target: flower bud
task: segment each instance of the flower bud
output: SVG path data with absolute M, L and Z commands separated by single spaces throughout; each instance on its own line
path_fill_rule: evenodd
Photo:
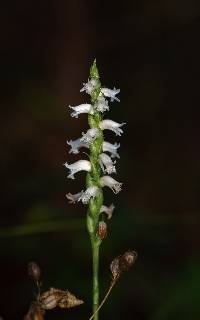
M 28 265 L 28 273 L 30 277 L 32 277 L 33 280 L 38 281 L 40 280 L 41 276 L 41 270 L 37 263 L 33 262 L 30 262 Z
M 107 234 L 107 225 L 104 221 L 100 221 L 98 225 L 98 229 L 97 233 L 100 239 L 102 240 L 106 238 Z

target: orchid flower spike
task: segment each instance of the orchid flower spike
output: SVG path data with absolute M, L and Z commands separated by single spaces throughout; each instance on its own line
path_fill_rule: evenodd
M 80 197 L 79 197 L 78 201 L 82 201 L 83 204 L 87 204 L 90 200 L 92 197 L 93 199 L 98 195 L 99 191 L 99 188 L 96 186 L 91 186 L 87 188 L 85 192 L 84 191 Z
M 123 132 L 124 131 L 120 128 L 126 123 L 121 123 L 121 124 L 109 119 L 105 119 L 107 120 L 102 120 L 99 125 L 99 127 L 103 130 L 107 129 L 113 131 L 117 136 L 121 136 L 121 135 Z
M 97 83 L 95 79 L 91 79 L 90 81 L 89 79 L 87 83 L 83 83 L 83 88 L 79 91 L 81 92 L 85 91 L 87 94 L 91 95 L 92 92 L 95 88 Z
M 80 105 L 72 107 L 73 106 L 69 106 L 69 109 L 70 107 L 73 111 L 74 110 L 71 114 L 72 117 L 78 118 L 78 115 L 83 113 L 94 114 L 94 112 L 93 108 L 91 104 L 80 104 Z
M 103 204 L 104 194 L 104 187 L 108 187 L 116 194 L 120 192 L 123 184 L 112 178 L 111 174 L 116 173 L 115 162 L 115 158 L 120 158 L 118 151 L 120 144 L 104 141 L 104 130 L 109 130 L 115 133 L 116 136 L 121 136 L 123 132 L 122 126 L 126 123 L 118 123 L 103 116 L 108 111 L 110 102 L 120 101 L 117 96 L 121 89 L 102 87 L 98 70 L 95 59 L 90 68 L 90 76 L 87 82 L 83 84 L 80 92 L 85 92 L 89 95 L 90 101 L 76 106 L 70 106 L 72 117 L 78 118 L 80 114 L 87 114 L 89 127 L 86 132 L 82 132 L 82 136 L 74 141 L 70 140 L 66 142 L 70 147 L 69 153 L 78 154 L 81 148 L 89 148 L 88 160 L 79 160 L 71 164 L 65 163 L 64 165 L 69 171 L 68 178 L 74 179 L 74 175 L 80 171 L 87 171 L 86 184 L 86 189 L 75 194 L 67 193 L 66 197 L 71 204 L 79 202 L 88 205 L 87 212 L 87 228 L 90 235 L 93 257 L 93 283 L 97 282 L 97 286 L 93 292 L 93 304 L 95 311 L 93 315 L 90 319 L 97 319 L 99 309 L 102 305 L 96 308 L 99 293 L 98 288 L 98 278 L 99 248 L 101 244 L 104 240 L 107 234 L 107 220 L 111 219 L 114 209 L 114 205 L 107 206 Z M 117 278 L 113 278 L 110 289 L 103 300 L 104 303 Z
M 110 156 L 104 153 L 101 153 L 99 157 L 99 160 L 102 171 L 107 173 L 109 174 L 116 173 L 116 170 L 114 164 L 116 162 L 113 162 Z
M 104 141 L 102 146 L 103 152 L 109 152 L 111 154 L 111 158 L 120 158 L 119 154 L 118 154 L 117 150 L 120 146 L 120 144 L 114 143 L 116 144 L 112 144 L 108 142 Z
M 81 137 L 80 141 L 85 143 L 90 144 L 99 136 L 99 130 L 96 128 L 93 128 L 89 129 L 86 133 L 82 133 L 82 139 Z
M 116 97 L 116 93 L 117 95 L 120 91 L 120 89 L 116 89 L 115 86 L 113 90 L 111 89 L 105 88 L 101 88 L 101 91 L 104 95 L 105 96 L 110 98 L 111 99 L 111 103 L 112 102 L 115 100 L 119 102 L 121 101 Z
M 78 161 L 74 163 L 69 165 L 67 162 L 63 165 L 70 170 L 70 175 L 69 173 L 68 178 L 74 179 L 74 174 L 80 171 L 85 171 L 90 172 L 91 170 L 91 163 L 87 160 L 78 160 Z
M 110 219 L 112 218 L 113 210 L 114 212 L 115 207 L 112 203 L 109 207 L 104 205 L 102 205 L 102 207 L 100 209 L 100 213 L 105 213 L 107 214 L 107 218 Z
M 81 138 L 79 138 L 73 141 L 72 140 L 68 141 L 67 140 L 67 144 L 71 146 L 71 150 L 70 148 L 69 153 L 77 154 L 79 153 L 79 149 L 82 147 L 86 147 L 87 149 L 88 145 L 88 144 L 82 141 L 81 142 Z
M 121 190 L 122 183 L 119 182 L 114 179 L 110 176 L 102 176 L 100 179 L 100 184 L 102 187 L 106 186 L 110 188 L 115 194 L 119 193 Z
M 66 196 L 66 197 L 69 201 L 70 204 L 76 204 L 74 203 L 78 202 L 79 199 L 82 195 L 84 191 L 82 189 L 82 191 L 76 194 L 67 193 Z

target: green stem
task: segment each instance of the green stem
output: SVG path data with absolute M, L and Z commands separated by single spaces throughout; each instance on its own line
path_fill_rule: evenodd
M 94 240 L 92 240 L 92 246 L 93 264 L 93 313 L 95 313 L 95 315 L 94 320 L 98 320 L 98 312 L 96 312 L 98 308 L 99 304 L 99 281 L 98 277 L 99 265 L 99 244 Z
M 88 120 L 90 128 L 98 128 L 99 132 L 99 136 L 91 143 L 90 148 L 90 152 L 91 172 L 87 173 L 86 184 L 87 187 L 93 186 L 97 186 L 99 189 L 99 193 L 94 199 L 90 199 L 88 211 L 87 216 L 87 226 L 90 236 L 92 249 L 93 271 L 93 313 L 95 313 L 95 320 L 98 320 L 99 293 L 99 281 L 98 277 L 99 267 L 99 248 L 101 240 L 97 235 L 98 226 L 99 222 L 99 217 L 100 209 L 103 203 L 103 195 L 102 188 L 99 182 L 100 178 L 101 170 L 99 163 L 99 156 L 102 151 L 103 138 L 103 134 L 99 126 L 101 120 L 101 116 L 99 112 L 95 111 L 93 115 L 88 115 Z M 91 67 L 90 72 L 90 79 L 96 80 L 96 87 L 91 94 L 91 101 L 92 105 L 94 105 L 100 93 L 101 85 L 99 77 L 98 71 L 95 60 Z

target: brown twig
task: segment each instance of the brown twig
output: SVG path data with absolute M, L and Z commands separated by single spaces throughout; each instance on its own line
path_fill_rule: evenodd
M 99 311 L 107 299 L 112 289 L 116 283 L 118 279 L 119 278 L 116 278 L 112 280 L 109 288 L 105 296 L 100 304 L 97 309 L 89 319 L 90 320 L 92 320 L 97 312 Z

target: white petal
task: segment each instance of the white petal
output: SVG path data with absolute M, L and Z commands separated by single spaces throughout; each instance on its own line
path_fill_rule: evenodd
M 106 100 L 102 94 L 101 93 L 97 99 L 96 104 L 95 102 L 94 108 L 98 111 L 102 113 L 106 111 L 109 111 L 108 101 Z
M 116 170 L 114 164 L 115 162 L 112 161 L 111 157 L 104 153 L 102 153 L 99 158 L 100 162 L 100 166 L 101 166 L 103 172 L 107 172 L 109 174 L 116 173 Z
M 69 201 L 69 203 L 73 204 L 78 201 L 81 196 L 82 196 L 83 192 L 83 189 L 82 191 L 76 194 L 67 193 L 66 196 L 66 197 Z
M 120 146 L 120 144 L 114 143 L 116 144 L 112 144 L 109 142 L 104 141 L 103 144 L 103 146 L 102 147 L 104 152 L 108 152 L 110 153 L 112 158 L 120 158 L 119 154 L 118 154 L 117 150 Z
M 70 148 L 69 153 L 77 154 L 79 153 L 79 149 L 82 147 L 86 147 L 87 149 L 88 145 L 88 144 L 82 141 L 81 142 L 81 138 L 79 138 L 73 141 L 72 140 L 68 141 L 67 140 L 67 144 L 71 146 L 71 150 Z
M 102 187 L 106 186 L 110 188 L 115 194 L 119 193 L 121 190 L 122 183 L 119 182 L 114 179 L 110 176 L 104 176 L 100 178 L 100 183 Z
M 106 213 L 108 217 L 108 219 L 111 219 L 113 212 L 115 208 L 116 207 L 112 204 L 108 207 L 109 206 L 102 205 L 102 207 L 100 209 L 100 213 Z
M 87 160 L 78 160 L 78 161 L 74 163 L 69 165 L 67 162 L 63 165 L 70 170 L 70 175 L 69 173 L 68 178 L 74 179 L 74 174 L 80 171 L 87 171 L 87 172 L 91 171 L 91 163 Z
M 123 132 L 124 131 L 120 128 L 126 123 L 121 123 L 121 124 L 109 119 L 105 119 L 100 122 L 99 127 L 103 130 L 107 129 L 113 131 L 116 135 L 121 136 L 121 135 Z
M 101 88 L 101 92 L 105 95 L 104 96 L 111 98 L 111 102 L 113 102 L 115 100 L 119 102 L 121 101 L 116 97 L 116 93 L 117 95 L 120 91 L 120 89 L 116 89 L 115 86 L 113 90 L 111 89 L 105 88 Z
M 95 79 L 91 79 L 90 81 L 89 79 L 87 83 L 83 83 L 83 88 L 79 91 L 81 92 L 86 91 L 87 94 L 91 94 L 92 92 L 95 88 L 97 83 Z
M 84 193 L 82 194 L 78 200 L 78 201 L 82 201 L 83 204 L 87 204 L 91 198 L 94 198 L 98 195 L 99 189 L 97 186 L 90 186 L 92 187 L 88 187 Z
M 74 110 L 71 114 L 72 117 L 78 118 L 78 115 L 84 113 L 86 113 L 93 114 L 94 112 L 93 108 L 91 104 L 80 104 L 82 105 L 74 106 L 75 107 L 69 106 L 69 109 L 70 107 L 73 111 Z
M 93 128 L 89 129 L 86 133 L 82 133 L 82 138 L 79 140 L 82 142 L 89 144 L 93 141 L 98 137 L 100 132 L 99 131 L 97 128 Z

